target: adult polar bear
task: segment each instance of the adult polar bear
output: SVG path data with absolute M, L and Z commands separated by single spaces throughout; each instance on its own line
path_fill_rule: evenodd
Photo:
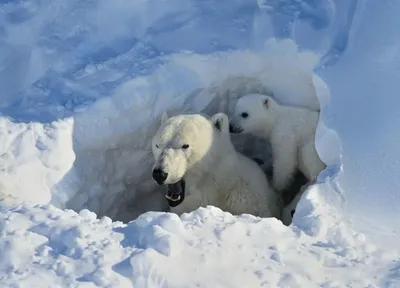
M 276 192 L 271 188 L 265 175 L 260 167 L 252 160 L 239 153 L 234 147 L 230 138 L 228 117 L 223 113 L 218 113 L 209 119 L 199 114 L 180 115 L 169 118 L 165 113 L 162 118 L 162 123 L 152 140 L 152 149 L 155 160 L 152 176 L 155 182 L 160 185 L 168 185 L 168 190 L 166 195 L 172 212 L 179 214 L 192 211 L 202 206 L 212 205 L 220 208 L 235 215 L 247 213 L 262 217 L 280 217 L 281 207 Z
M 280 105 L 270 96 L 258 94 L 249 94 L 240 98 L 236 104 L 233 117 L 230 122 L 230 133 L 248 133 L 265 138 L 270 141 L 272 149 L 272 163 L 273 167 L 272 184 L 275 190 L 283 194 L 285 189 L 290 186 L 296 171 L 300 170 L 309 181 L 313 181 L 326 166 L 319 157 L 315 147 L 315 134 L 318 122 L 319 113 L 302 108 Z M 283 195 L 285 205 L 292 201 L 295 194 L 293 195 Z

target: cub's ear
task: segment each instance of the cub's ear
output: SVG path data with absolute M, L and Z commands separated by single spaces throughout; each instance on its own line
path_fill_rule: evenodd
M 163 112 L 161 119 L 161 124 L 163 124 L 167 121 L 169 117 L 167 113 L 168 112 Z
M 267 95 L 263 100 L 262 98 L 262 104 L 265 109 L 271 108 L 272 104 L 273 106 L 275 102 L 276 103 L 272 97 L 272 96 Z
M 220 131 L 224 132 L 229 133 L 229 121 L 228 116 L 224 113 L 220 112 L 222 113 L 218 113 L 211 117 L 211 121 L 215 128 Z

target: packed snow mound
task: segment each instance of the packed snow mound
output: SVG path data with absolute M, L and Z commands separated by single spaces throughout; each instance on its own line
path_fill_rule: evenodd
M 71 168 L 75 156 L 72 148 L 72 119 L 59 120 L 48 124 L 43 124 L 34 122 L 28 123 L 16 123 L 5 117 L 0 117 L 0 134 L 2 141 L 0 141 L 0 200 L 5 204 L 10 205 L 23 202 L 32 205 L 49 203 L 51 200 L 51 188 L 62 179 L 63 175 Z
M 364 235 L 349 230 L 341 218 L 324 221 L 326 232 L 310 237 L 295 225 L 289 228 L 274 218 L 260 218 L 249 215 L 234 216 L 211 206 L 183 215 L 179 218 L 176 214 L 160 212 L 147 212 L 128 224 L 113 222 L 107 217 L 98 218 L 93 212 L 82 210 L 79 214 L 71 210 L 62 211 L 50 205 L 31 207 L 22 206 L 1 211 L 0 216 L 2 235 L 0 239 L 0 282 L 7 287 L 113 287 L 344 287 L 397 287 L 400 283 L 398 275 L 400 264 L 398 254 L 385 252 L 367 241 Z M 319 197 L 315 186 L 313 191 L 307 192 L 307 198 Z

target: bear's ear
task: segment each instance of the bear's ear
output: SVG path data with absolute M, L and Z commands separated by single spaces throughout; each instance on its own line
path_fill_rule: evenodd
M 270 98 L 266 98 L 262 100 L 263 102 L 263 107 L 267 109 L 268 109 L 270 105 Z
M 167 113 L 168 112 L 163 112 L 161 119 L 161 124 L 163 124 L 167 121 L 169 117 Z
M 229 133 L 229 123 L 228 116 L 224 113 L 218 113 L 213 116 L 212 115 L 211 121 L 214 126 L 217 130 Z

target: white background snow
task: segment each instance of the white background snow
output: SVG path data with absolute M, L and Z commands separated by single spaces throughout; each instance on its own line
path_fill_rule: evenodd
M 398 242 L 400 227 L 400 209 L 399 152 L 398 145 L 400 121 L 399 104 L 400 35 L 398 31 L 400 4 L 395 1 L 340 0 L 306 1 L 296 0 L 222 1 L 125 1 L 70 1 L 0 1 L 0 233 L 0 287 L 400 287 L 400 249 Z M 292 225 L 288 228 L 276 219 L 261 219 L 247 215 L 235 217 L 214 207 L 201 208 L 180 218 L 164 212 L 163 192 L 156 188 L 150 177 L 151 157 L 149 141 L 158 124 L 160 113 L 167 109 L 175 113 L 191 111 L 230 111 L 236 98 L 246 92 L 273 90 L 280 102 L 316 109 L 322 106 L 322 119 L 318 131 L 317 150 L 329 166 L 304 196 L 298 206 Z

